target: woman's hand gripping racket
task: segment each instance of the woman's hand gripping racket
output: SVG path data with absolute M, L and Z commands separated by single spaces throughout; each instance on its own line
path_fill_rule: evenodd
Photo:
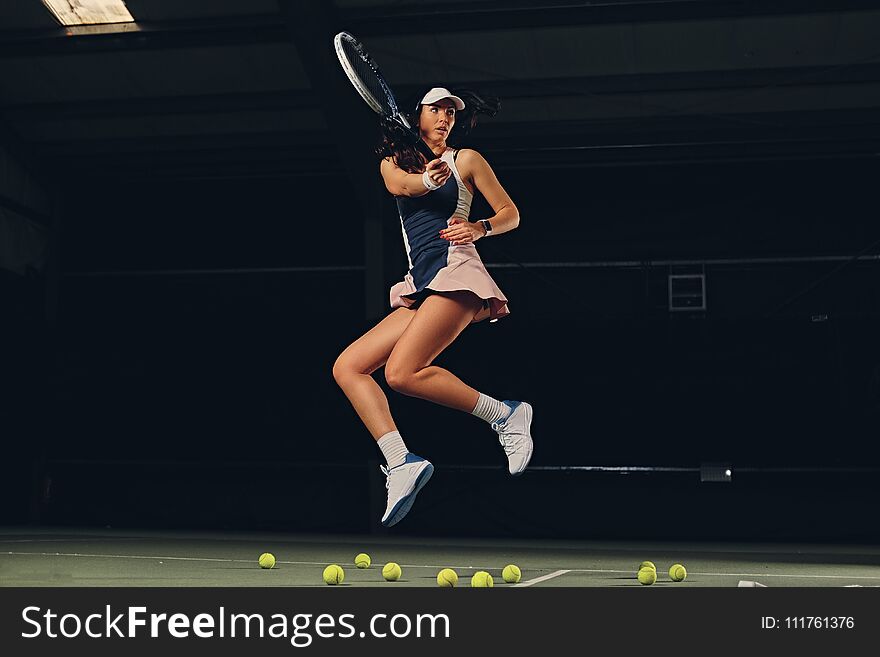
M 422 139 L 417 126 L 412 127 L 399 109 L 393 92 L 382 76 L 376 63 L 356 38 L 347 32 L 341 32 L 334 37 L 335 52 L 345 73 L 354 87 L 369 107 L 379 115 L 382 121 L 388 122 L 404 134 L 426 159 L 429 163 L 437 157 Z

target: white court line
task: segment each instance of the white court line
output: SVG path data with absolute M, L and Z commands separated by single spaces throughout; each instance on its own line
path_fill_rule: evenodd
M 253 564 L 255 559 L 239 559 L 196 557 L 103 554 L 36 552 L 17 552 L 7 551 L 0 554 L 24 556 L 103 558 L 207 562 L 244 563 Z M 808 579 L 837 579 L 880 580 L 880 576 L 844 575 L 777 574 L 771 573 L 736 573 L 688 572 L 688 576 L 745 577 Z M 568 573 L 628 574 L 633 575 L 633 570 L 591 569 L 569 569 L 556 571 L 548 575 L 515 585 L 518 586 L 529 585 Z M 447 565 L 401 564 L 404 568 L 428 568 L 435 569 L 450 568 L 464 570 L 495 570 L 498 566 L 464 565 L 453 566 Z M 319 566 L 326 566 L 328 562 L 290 561 L 277 560 L 277 564 Z
M 792 578 L 839 579 L 857 579 L 880 580 L 880 575 L 874 576 L 844 575 L 819 575 L 797 574 L 751 573 L 716 573 L 688 571 L 688 576 L 708 576 L 731 577 L 739 577 L 743 576 L 758 577 Z M 573 569 L 569 572 L 582 573 L 630 574 L 635 571 L 630 570 L 610 570 L 588 569 Z
M 800 579 L 804 578 L 813 579 L 853 579 L 880 580 L 880 575 L 876 576 L 840 575 L 818 575 L 796 574 L 776 574 L 764 572 L 765 573 L 693 573 L 694 575 L 709 576 L 722 576 L 724 577 L 733 576 L 739 577 L 743 576 L 769 578 L 767 577 Z
M 572 572 L 571 570 L 558 570 L 550 574 L 532 579 L 525 582 L 522 582 L 515 585 L 517 587 L 525 587 L 529 586 L 558 577 L 567 573 Z

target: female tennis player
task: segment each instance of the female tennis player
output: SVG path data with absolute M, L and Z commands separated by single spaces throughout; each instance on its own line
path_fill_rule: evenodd
M 333 375 L 388 461 L 382 469 L 387 478 L 387 506 L 381 521 L 384 526 L 396 525 L 407 514 L 419 491 L 434 473 L 431 462 L 410 452 L 393 420 L 386 396 L 371 374 L 384 364 L 386 381 L 393 390 L 468 413 L 487 421 L 497 433 L 508 460 L 509 473 L 522 474 L 532 456 L 533 444 L 530 432 L 532 406 L 524 401 L 497 400 L 470 387 L 451 372 L 431 363 L 469 324 L 487 319 L 494 321 L 509 314 L 507 299 L 484 267 L 474 242 L 513 230 L 519 223 L 519 212 L 487 162 L 476 150 L 448 148 L 446 141 L 456 124 L 457 113 L 465 109 L 465 101 L 444 88 L 432 88 L 419 100 L 412 123 L 436 157 L 428 163 L 413 145 L 386 126 L 380 169 L 387 190 L 396 197 L 410 270 L 390 291 L 391 313 L 342 352 L 333 366 Z M 480 191 L 496 214 L 488 219 L 471 223 L 468 218 L 474 191 Z

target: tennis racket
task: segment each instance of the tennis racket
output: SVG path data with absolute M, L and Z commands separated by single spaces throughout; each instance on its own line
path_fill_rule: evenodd
M 413 128 L 399 109 L 393 92 L 381 74 L 375 61 L 356 38 L 347 32 L 341 32 L 334 37 L 334 47 L 343 70 L 355 89 L 371 109 L 377 113 L 383 121 L 390 122 L 403 130 L 407 138 L 426 158 L 429 162 L 438 158 L 421 138 L 417 127 Z

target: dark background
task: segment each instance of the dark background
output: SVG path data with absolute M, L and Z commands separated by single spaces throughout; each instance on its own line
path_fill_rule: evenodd
M 48 264 L 0 273 L 3 473 L 0 524 L 377 532 L 385 495 L 375 447 L 330 372 L 338 352 L 387 313 L 387 291 L 407 270 L 398 217 L 374 169 L 375 122 L 341 74 L 329 46 L 332 34 L 346 28 L 364 40 L 402 95 L 433 84 L 483 89 L 502 96 L 502 112 L 478 127 L 467 144 L 483 152 L 521 211 L 518 230 L 477 244 L 481 256 L 510 301 L 511 317 L 472 326 L 436 361 L 492 397 L 530 400 L 534 407 L 535 469 L 509 480 L 494 432 L 478 419 L 387 390 L 392 410 L 408 446 L 435 462 L 437 474 L 397 533 L 535 536 L 875 540 L 874 503 L 878 491 L 880 395 L 880 251 L 875 200 L 880 163 L 880 14 L 866 2 L 612 2 L 599 6 L 490 1 L 461 4 L 390 2 L 127 3 L 142 29 L 65 35 L 39 3 L 16 0 L 0 13 L 0 146 L 42 186 L 41 203 L 23 202 L 9 183 L 0 192 L 4 220 L 36 223 L 46 229 Z M 670 312 L 667 276 L 677 273 L 706 274 L 706 311 Z M 731 483 L 701 483 L 699 468 L 708 462 L 732 465 Z M 492 215 L 482 198 L 475 200 L 472 220 Z

